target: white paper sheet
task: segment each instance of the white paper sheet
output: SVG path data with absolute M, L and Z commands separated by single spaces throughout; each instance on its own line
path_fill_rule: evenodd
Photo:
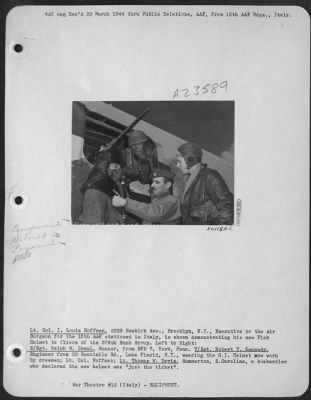
M 7 17 L 6 34 L 6 110 L 5 135 L 6 173 L 4 331 L 4 386 L 9 393 L 21 396 L 299 396 L 308 386 L 308 351 L 309 118 L 310 22 L 308 13 L 300 7 L 212 6 L 25 6 L 12 9 Z M 72 102 L 169 101 L 234 101 L 234 176 L 235 226 L 223 232 L 206 226 L 92 226 L 71 224 Z M 203 93 L 203 85 L 225 82 L 228 90 Z M 175 152 L 170 141 L 165 150 L 173 159 Z M 22 205 L 15 204 L 15 196 L 23 196 Z M 23 45 L 23 52 L 13 50 L 16 43 Z

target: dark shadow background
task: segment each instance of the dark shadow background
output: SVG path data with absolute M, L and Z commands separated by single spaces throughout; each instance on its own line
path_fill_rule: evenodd
M 187 141 L 197 141 L 208 151 L 218 156 L 224 151 L 229 150 L 234 141 L 234 101 L 153 101 L 155 102 L 136 101 L 132 102 L 109 102 L 109 104 L 136 117 L 147 107 L 151 108 L 150 112 L 145 116 L 143 120 L 151 124 L 183 139 Z

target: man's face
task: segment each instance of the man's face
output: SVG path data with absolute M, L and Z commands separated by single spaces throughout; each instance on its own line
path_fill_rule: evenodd
M 176 164 L 177 166 L 183 174 L 185 174 L 189 173 L 189 170 L 187 166 L 186 162 L 182 155 L 178 152 L 176 154 Z
M 139 159 L 144 159 L 146 158 L 146 154 L 144 148 L 144 143 L 140 143 L 136 144 L 133 144 L 131 147 L 133 151 L 134 156 L 135 156 Z
M 121 181 L 122 175 L 122 170 L 120 165 L 116 163 L 112 163 L 109 165 L 108 172 L 108 173 L 113 180 L 119 182 Z
M 171 183 L 169 182 L 165 182 L 165 179 L 162 177 L 154 177 L 151 186 L 153 195 L 156 197 L 160 197 L 168 193 L 169 193 L 169 189 L 171 185 Z

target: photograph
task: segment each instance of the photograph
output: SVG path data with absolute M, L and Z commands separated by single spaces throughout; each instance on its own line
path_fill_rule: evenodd
M 104 101 L 74 101 L 72 105 L 72 187 L 71 210 L 72 224 L 100 225 L 119 224 L 194 225 L 234 225 L 234 101 Z
M 303 396 L 309 399 L 309 339 L 310 137 L 310 15 L 301 7 L 275 2 L 262 4 L 149 4 L 57 4 L 12 6 L 5 23 L 5 188 L 3 318 L 3 391 L 11 398 L 198 398 L 285 399 Z

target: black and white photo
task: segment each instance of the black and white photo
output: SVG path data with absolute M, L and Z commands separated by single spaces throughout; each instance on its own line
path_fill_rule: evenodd
M 123 224 L 230 225 L 234 224 L 234 101 L 156 101 L 150 102 L 73 102 L 72 115 L 72 223 L 77 224 Z

